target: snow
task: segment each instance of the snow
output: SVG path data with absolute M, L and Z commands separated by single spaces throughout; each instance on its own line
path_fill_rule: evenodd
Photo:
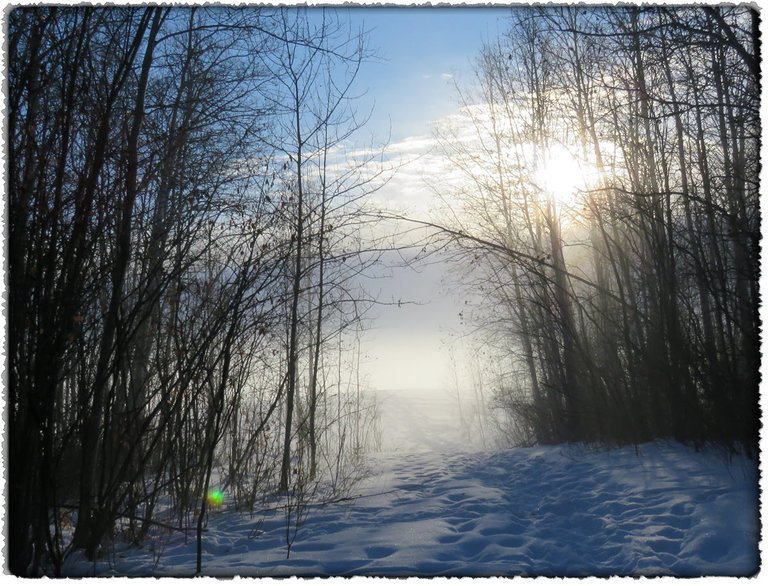
M 477 423 L 481 411 L 480 398 L 469 398 L 470 393 L 447 393 L 426 389 L 412 389 L 395 391 L 378 391 L 377 396 L 379 411 L 380 425 L 383 431 L 382 452 L 414 453 L 433 452 L 455 453 L 469 450 L 476 451 L 486 447 L 486 438 L 479 430 Z
M 210 515 L 203 542 L 203 570 L 208 576 L 472 576 L 753 575 L 759 568 L 758 470 L 755 462 L 739 456 L 729 460 L 723 452 L 711 449 L 698 452 L 678 444 L 661 442 L 601 451 L 580 446 L 522 448 L 488 451 L 467 422 L 473 421 L 472 405 L 462 404 L 455 395 L 426 391 L 400 391 L 380 394 L 381 452 L 370 457 L 370 475 L 354 489 L 355 499 L 309 507 L 287 558 L 285 500 L 273 503 L 272 510 L 251 514 L 234 511 L 227 504 Z M 65 567 L 69 575 L 188 576 L 195 572 L 195 534 L 156 532 L 141 549 L 114 543 L 95 565 L 73 557 Z

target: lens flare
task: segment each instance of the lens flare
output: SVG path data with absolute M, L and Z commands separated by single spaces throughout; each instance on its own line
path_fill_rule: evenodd
M 219 507 L 223 504 L 224 496 L 223 491 L 215 489 L 216 490 L 209 490 L 207 497 L 208 504 L 213 507 Z

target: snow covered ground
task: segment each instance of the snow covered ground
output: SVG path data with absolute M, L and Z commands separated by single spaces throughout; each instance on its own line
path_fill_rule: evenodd
M 481 450 L 493 443 L 486 433 L 480 433 L 477 423 L 481 407 L 476 400 L 464 396 L 460 398 L 455 392 L 443 392 L 416 389 L 408 390 L 377 392 L 377 398 L 382 439 L 381 451 L 386 453 L 461 452 Z
M 383 452 L 373 457 L 371 469 L 376 471 L 355 490 L 356 499 L 312 508 L 294 541 L 290 559 L 286 559 L 285 514 L 277 510 L 253 516 L 226 509 L 212 513 L 203 541 L 203 573 L 216 576 L 353 575 L 375 576 L 640 575 L 753 575 L 758 569 L 759 516 L 756 464 L 740 457 L 728 463 L 720 452 L 697 452 L 676 444 L 656 443 L 601 452 L 576 446 L 511 449 L 496 453 L 472 450 L 472 445 L 463 445 L 448 417 L 424 396 L 415 394 L 397 404 L 383 404 L 384 433 L 393 432 Z M 75 560 L 67 567 L 72 574 L 162 575 L 181 576 L 194 574 L 195 546 L 193 535 L 160 534 L 142 549 L 117 548 L 94 566 Z

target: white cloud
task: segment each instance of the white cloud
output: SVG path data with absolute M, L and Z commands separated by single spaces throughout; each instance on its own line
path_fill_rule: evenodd
M 421 219 L 431 218 L 436 211 L 444 207 L 443 198 L 456 191 L 477 187 L 460 166 L 469 166 L 476 182 L 492 171 L 483 164 L 484 156 L 497 145 L 488 139 L 493 129 L 504 134 L 513 130 L 503 116 L 492 123 L 494 110 L 498 115 L 501 105 L 471 104 L 458 108 L 454 112 L 435 121 L 436 135 L 422 134 L 409 136 L 385 146 L 382 159 L 375 157 L 365 162 L 374 153 L 368 149 L 350 149 L 346 155 L 357 159 L 367 169 L 370 165 L 371 173 L 382 164 L 392 173 L 385 185 L 373 194 L 375 205 Z M 454 144 L 455 151 L 452 156 L 446 153 L 440 145 L 445 143 Z M 504 142 L 505 151 L 513 146 Z M 527 152 L 518 152 L 525 158 Z
M 444 72 L 444 73 L 441 74 L 441 78 L 444 80 L 449 80 L 454 78 L 453 74 Z
M 396 156 L 399 154 L 424 153 L 428 152 L 434 148 L 436 141 L 434 137 L 421 135 L 423 136 L 409 136 L 399 141 L 392 143 L 386 148 L 386 152 L 391 156 Z

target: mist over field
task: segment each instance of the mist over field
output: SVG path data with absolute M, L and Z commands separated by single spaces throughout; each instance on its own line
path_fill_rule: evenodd
M 312 7 L 177 5 L 64 5 L 18 5 L 5 11 L 6 265 L 6 572 L 19 577 L 108 576 L 753 576 L 759 571 L 760 341 L 760 15 L 753 5 L 529 5 L 490 7 Z

